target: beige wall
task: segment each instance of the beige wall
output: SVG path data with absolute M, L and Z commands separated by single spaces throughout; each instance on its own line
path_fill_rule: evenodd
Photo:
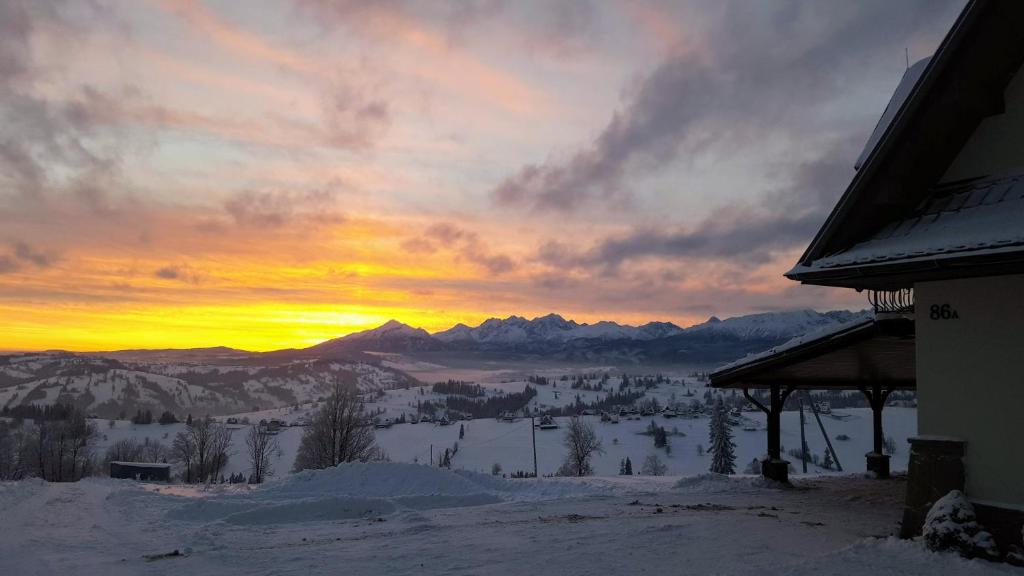
M 967 494 L 971 499 L 1016 507 L 1024 507 L 1024 275 L 922 283 L 915 286 L 917 365 L 919 410 L 918 425 L 920 434 L 960 437 L 966 442 Z M 947 304 L 958 313 L 959 319 L 935 320 L 930 318 L 931 306 Z
M 958 180 L 967 177 L 1004 174 L 1024 167 L 1024 70 L 1018 70 L 1004 93 L 1006 111 L 1002 114 L 983 119 L 962 150 L 943 176 L 942 181 Z

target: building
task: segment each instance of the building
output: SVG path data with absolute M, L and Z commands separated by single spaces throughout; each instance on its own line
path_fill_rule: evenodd
M 170 477 L 171 465 L 166 463 L 157 463 L 125 462 L 115 461 L 110 463 L 109 472 L 111 478 L 124 479 L 132 479 L 140 481 L 153 482 L 170 482 Z
M 879 312 L 878 321 L 902 315 L 913 322 L 914 372 L 918 397 L 918 437 L 912 440 L 906 509 L 902 530 L 907 536 L 918 533 L 928 506 L 951 489 L 963 489 L 1000 543 L 1019 542 L 1024 515 L 1024 451 L 1017 442 L 1024 432 L 1024 367 L 1019 356 L 1024 348 L 1024 230 L 1024 2 L 1009 0 L 970 0 L 933 56 L 909 68 L 862 154 L 853 180 L 795 267 L 785 275 L 802 283 L 867 291 Z M 730 385 L 727 373 L 712 376 L 713 385 Z M 902 308 L 884 306 L 892 301 L 904 301 Z

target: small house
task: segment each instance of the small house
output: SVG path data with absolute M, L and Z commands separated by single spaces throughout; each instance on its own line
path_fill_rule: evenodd
M 171 474 L 171 465 L 167 463 L 154 463 L 134 462 L 112 461 L 109 466 L 109 474 L 111 478 L 122 479 L 129 479 L 146 482 L 169 482 Z

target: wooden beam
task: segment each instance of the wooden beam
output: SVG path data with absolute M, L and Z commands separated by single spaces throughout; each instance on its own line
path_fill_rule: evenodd
M 770 414 L 770 410 L 767 408 L 757 400 L 749 393 L 749 389 L 743 387 L 742 391 L 745 398 L 766 414 Z

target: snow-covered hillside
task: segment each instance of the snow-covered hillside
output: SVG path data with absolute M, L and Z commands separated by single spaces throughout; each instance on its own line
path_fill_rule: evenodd
M 69 402 L 92 414 L 105 418 L 125 417 L 139 410 L 149 410 L 157 414 L 167 410 L 183 418 L 187 413 L 206 414 L 221 414 L 297 404 L 314 400 L 327 394 L 335 381 L 367 390 L 386 389 L 410 383 L 411 379 L 403 373 L 384 367 L 365 363 L 324 360 L 297 360 L 270 366 L 254 365 L 218 365 L 179 363 L 149 363 L 127 362 L 96 356 L 61 353 L 23 355 L 0 356 L 0 408 L 31 404 L 40 405 Z

